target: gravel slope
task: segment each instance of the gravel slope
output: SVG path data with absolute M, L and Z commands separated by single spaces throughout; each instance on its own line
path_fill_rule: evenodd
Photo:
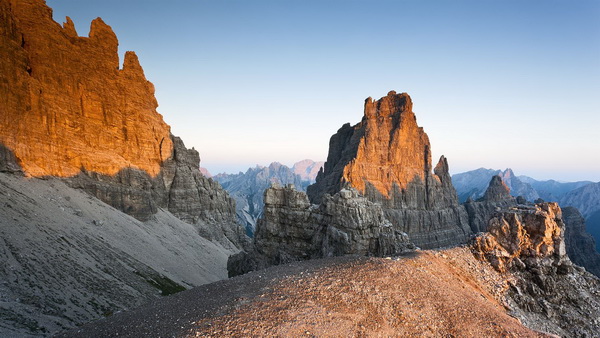
M 506 286 L 506 281 L 486 264 L 476 261 L 467 248 L 455 248 L 442 251 L 421 251 L 414 255 L 393 259 L 371 258 L 347 256 L 300 262 L 271 268 L 199 287 L 155 301 L 133 311 L 120 313 L 64 334 L 60 337 L 99 337 L 112 336 L 127 337 L 148 336 L 152 337 L 185 336 L 323 336 L 327 337 L 352 336 L 482 336 L 537 337 L 546 335 L 524 328 L 518 320 L 508 315 L 498 299 Z

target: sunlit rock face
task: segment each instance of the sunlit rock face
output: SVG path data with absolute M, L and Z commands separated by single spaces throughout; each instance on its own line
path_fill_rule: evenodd
M 158 104 L 154 96 L 154 86 L 147 80 L 135 54 L 127 51 L 122 68 L 119 63 L 117 38 L 111 28 L 98 18 L 91 23 L 89 37 L 79 37 L 70 18 L 61 26 L 52 19 L 52 10 L 41 1 L 33 0 L 1 1 L 0 44 L 4 54 L 0 61 L 0 72 L 7 77 L 0 82 L 0 143 L 13 152 L 25 174 L 32 176 L 51 176 L 66 177 L 78 174 L 82 169 L 112 176 L 125 168 L 140 169 L 154 177 L 161 171 L 160 164 L 171 156 L 173 146 L 170 136 L 170 128 L 156 110 Z
M 89 37 L 79 37 L 70 18 L 61 26 L 52 19 L 52 10 L 39 0 L 0 1 L 0 46 L 3 52 L 0 59 L 0 172 L 16 172 L 35 177 L 61 177 L 72 187 L 82 189 L 110 205 L 143 221 L 150 219 L 161 207 L 185 221 L 196 225 L 203 236 L 234 250 L 246 239 L 236 222 L 234 202 L 218 183 L 201 175 L 199 171 L 199 153 L 193 149 L 187 149 L 181 140 L 170 133 L 170 129 L 156 109 L 158 105 L 154 93 L 154 86 L 146 79 L 137 57 L 133 52 L 126 52 L 122 68 L 119 63 L 117 38 L 112 29 L 99 18 L 92 20 Z
M 325 194 L 335 194 L 348 184 L 363 194 L 371 201 L 380 203 L 384 207 L 386 216 L 399 230 L 406 232 L 416 245 L 426 248 L 445 246 L 464 242 L 470 232 L 466 211 L 458 205 L 458 200 L 448 172 L 448 164 L 445 158 L 441 157 L 438 164 L 433 169 L 431 157 L 431 148 L 427 134 L 417 124 L 416 117 L 412 110 L 412 100 L 408 94 L 391 91 L 387 96 L 375 101 L 369 98 L 365 101 L 364 116 L 361 122 L 354 126 L 346 124 L 331 137 L 328 158 L 323 171 L 319 173 L 315 184 L 309 187 L 307 191 L 312 203 L 319 203 Z
M 508 276 L 509 286 L 506 296 L 506 305 L 512 314 L 530 328 L 567 337 L 589 337 L 597 335 L 600 315 L 600 280 L 580 267 L 573 265 L 567 254 L 565 234 L 565 226 L 561 209 L 557 203 L 542 203 L 531 206 L 522 205 L 498 212 L 490 221 L 487 233 L 482 233 L 473 239 L 472 246 L 473 253 L 480 259 L 490 262 L 493 267 Z

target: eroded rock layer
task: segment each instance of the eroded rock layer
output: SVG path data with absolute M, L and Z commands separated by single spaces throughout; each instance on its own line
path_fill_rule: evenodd
M 170 128 L 156 111 L 158 105 L 154 95 L 154 86 L 147 80 L 135 54 L 127 51 L 122 68 L 119 63 L 117 38 L 112 29 L 99 18 L 92 22 L 88 37 L 79 37 L 70 18 L 61 26 L 52 19 L 52 10 L 41 1 L 34 0 L 2 1 L 0 6 L 3 33 L 0 39 L 0 44 L 7 53 L 0 61 L 0 70 L 7 80 L 0 82 L 0 142 L 14 153 L 25 173 L 32 176 L 49 176 L 66 177 L 78 174 L 82 169 L 108 175 L 114 175 L 124 168 L 137 168 L 155 177 L 160 171 L 161 163 L 172 155 Z
M 319 173 L 315 184 L 310 186 L 307 191 L 312 203 L 319 203 L 325 194 L 334 194 L 346 186 L 351 186 L 366 196 L 370 201 L 379 203 L 383 206 L 386 216 L 398 230 L 406 232 L 416 245 L 425 248 L 439 247 L 465 242 L 470 232 L 467 215 L 464 209 L 458 205 L 458 199 L 450 178 L 447 160 L 442 156 L 435 168 L 432 165 L 430 144 L 427 134 L 417 124 L 415 115 L 412 111 L 412 101 L 408 94 L 391 92 L 386 96 L 374 102 L 370 97 L 365 102 L 365 113 L 361 122 L 354 126 L 346 124 L 331 137 L 328 158 L 323 171 Z
M 244 252 L 230 258 L 228 262 L 228 271 L 231 276 L 275 265 L 302 260 L 351 254 L 380 257 L 398 255 L 414 249 L 414 245 L 409 240 L 407 234 L 395 229 L 386 218 L 380 205 L 370 202 L 353 188 L 345 189 L 332 196 L 326 194 L 320 205 L 312 205 L 304 192 L 295 190 L 293 186 L 283 187 L 268 188 L 264 194 L 265 207 L 263 217 L 258 221 L 254 240 L 255 246 L 254 251 L 248 253 Z
M 0 172 L 18 172 L 35 177 L 61 177 L 73 187 L 80 188 L 122 211 L 144 221 L 148 220 L 162 207 L 178 217 L 197 226 L 203 235 L 233 249 L 245 239 L 243 233 L 236 224 L 234 202 L 218 184 L 200 174 L 198 151 L 186 149 L 181 140 L 171 135 L 170 128 L 156 110 L 158 105 L 154 95 L 154 86 L 147 80 L 135 54 L 127 51 L 122 68 L 119 63 L 117 38 L 111 28 L 98 18 L 91 23 L 89 37 L 79 37 L 70 18 L 61 26 L 52 19 L 52 11 L 43 1 L 33 0 L 12 1 L 0 0 L 0 46 L 3 52 L 0 62 Z
M 489 261 L 497 270 L 512 275 L 508 295 L 507 304 L 514 315 L 520 318 L 525 325 L 531 328 L 564 336 L 596 336 L 600 326 L 600 280 L 581 268 L 573 265 L 567 254 L 564 235 L 565 226 L 562 220 L 562 212 L 557 203 L 543 203 L 533 206 L 522 206 L 498 213 L 489 223 L 488 233 L 479 234 L 473 241 L 473 253 L 481 259 Z

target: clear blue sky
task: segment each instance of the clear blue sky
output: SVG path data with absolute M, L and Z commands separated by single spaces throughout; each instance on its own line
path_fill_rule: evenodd
M 99 16 L 114 29 L 120 41 L 120 53 L 133 49 L 138 55 L 148 79 L 155 84 L 160 113 L 187 145 L 199 149 L 203 165 L 213 173 L 244 171 L 251 166 L 277 161 L 287 164 L 306 158 L 325 161 L 330 136 L 345 122 L 356 123 L 362 118 L 363 100 L 369 96 L 377 99 L 391 90 L 410 93 L 418 121 L 430 137 L 435 163 L 441 154 L 448 156 L 452 173 L 484 167 L 499 169 L 510 167 L 517 173 L 540 179 L 581 180 L 600 180 L 600 1 L 561 0 L 525 1 L 476 0 L 470 1 L 386 1 L 282 0 L 276 1 L 48 0 L 57 21 L 62 23 L 67 15 L 73 19 L 80 35 L 87 36 L 91 19 Z

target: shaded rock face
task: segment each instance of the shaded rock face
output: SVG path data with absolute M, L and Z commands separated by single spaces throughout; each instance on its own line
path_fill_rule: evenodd
M 386 218 L 380 205 L 371 202 L 354 189 L 350 188 L 342 190 L 333 196 L 325 194 L 320 205 L 311 205 L 306 194 L 289 187 L 272 187 L 266 190 L 264 195 L 265 207 L 263 216 L 258 222 L 255 237 L 255 252 L 243 253 L 230 257 L 227 265 L 230 276 L 244 273 L 253 270 L 294 261 L 350 254 L 381 256 L 397 255 L 415 248 L 408 238 L 408 234 L 396 230 Z
M 506 184 L 505 184 L 500 176 L 496 175 L 497 176 L 493 176 L 485 193 L 483 199 L 490 202 L 497 202 L 509 199 L 513 199 L 510 194 L 510 190 Z
M 595 336 L 600 326 L 600 280 L 572 264 L 567 254 L 561 208 L 555 203 L 542 203 L 529 207 L 521 206 L 508 211 L 499 212 L 489 223 L 488 233 L 481 234 L 473 239 L 472 249 L 476 257 L 490 262 L 497 270 L 512 275 L 507 301 L 511 311 L 527 326 L 531 328 L 564 336 Z
M 370 200 L 381 204 L 387 217 L 398 230 L 407 233 L 417 246 L 428 248 L 457 244 L 466 241 L 470 231 L 465 210 L 458 205 L 458 200 L 448 172 L 448 162 L 443 156 L 434 169 L 432 165 L 429 140 L 422 128 L 417 125 L 416 118 L 412 110 L 412 102 L 407 93 L 397 94 L 393 91 L 376 102 L 369 98 L 365 101 L 365 114 L 361 122 L 355 126 L 345 125 L 330 139 L 329 152 L 323 171 L 317 175 L 316 183 L 306 190 L 312 203 L 320 203 L 325 194 L 334 194 L 347 186 L 355 188 Z
M 273 162 L 267 167 L 258 166 L 248 169 L 245 173 L 233 174 L 219 174 L 214 177 L 235 200 L 236 204 L 236 211 L 238 222 L 244 226 L 248 235 L 253 236 L 256 227 L 256 223 L 263 213 L 264 204 L 263 199 L 264 191 L 274 184 L 284 185 L 293 184 L 299 190 L 304 191 L 310 182 L 303 179 L 290 168 L 277 162 Z
M 41 1 L 29 0 L 11 1 L 1 0 L 0 5 L 0 45 L 5 52 L 0 59 L 0 68 L 3 78 L 0 85 L 0 170 L 7 172 L 21 172 L 28 176 L 41 177 L 51 176 L 64 178 L 71 186 L 82 189 L 111 205 L 141 220 L 148 220 L 161 208 L 167 209 L 185 221 L 196 224 L 203 233 L 216 239 L 227 247 L 238 246 L 244 239 L 235 222 L 234 203 L 218 184 L 199 174 L 199 154 L 194 150 L 188 150 L 180 140 L 170 134 L 170 128 L 158 113 L 153 85 L 147 80 L 135 54 L 128 51 L 121 69 L 117 51 L 118 41 L 111 28 L 98 18 L 92 22 L 89 37 L 78 37 L 70 18 L 62 27 L 52 20 L 52 10 Z
M 600 210 L 600 182 L 596 183 L 592 183 L 573 190 L 568 193 L 561 199 L 560 204 L 564 206 L 569 206 L 576 207 L 582 214 L 585 218 L 589 218 L 591 215 Z
M 497 175 L 492 177 L 487 189 L 482 199 L 475 201 L 469 199 L 464 205 L 468 215 L 469 222 L 472 232 L 476 233 L 488 231 L 488 223 L 495 213 L 503 209 L 507 209 L 517 205 L 516 199 L 510 195 L 509 189 L 499 176 Z
M 596 250 L 596 243 L 594 238 L 590 234 L 586 232 L 586 224 L 585 220 L 581 214 L 576 208 L 570 207 L 562 207 L 563 216 L 563 220 L 565 224 L 565 238 L 567 253 L 571 260 L 576 264 L 586 268 L 586 270 L 599 277 L 600 277 L 600 254 Z

